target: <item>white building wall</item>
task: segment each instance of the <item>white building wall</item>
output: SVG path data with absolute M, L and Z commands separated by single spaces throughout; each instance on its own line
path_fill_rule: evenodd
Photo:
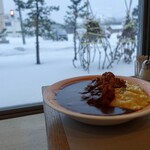
M 3 0 L 0 0 L 0 33 L 5 27 L 7 30 L 7 35 L 15 36 L 19 36 L 21 35 L 20 31 L 21 32 L 20 20 L 18 19 L 16 15 L 13 17 L 10 16 L 10 14 L 4 14 L 4 11 Z
M 20 34 L 21 31 L 20 20 L 14 16 L 15 17 L 11 17 L 10 15 L 5 15 L 5 20 L 4 18 L 5 26 L 6 30 L 7 28 L 7 34 L 11 36 L 21 36 L 21 32 Z
M 3 2 L 4 1 L 0 0 L 0 30 L 1 32 L 4 28 L 4 11 Z

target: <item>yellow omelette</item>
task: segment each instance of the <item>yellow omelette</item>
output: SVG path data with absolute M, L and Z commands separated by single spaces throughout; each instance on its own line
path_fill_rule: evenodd
M 109 104 L 112 106 L 124 108 L 132 110 L 139 110 L 143 108 L 150 103 L 150 98 L 143 89 L 141 89 L 139 85 L 134 84 L 128 81 L 126 81 L 126 86 L 127 84 L 126 88 L 115 88 L 115 96 L 114 100 Z

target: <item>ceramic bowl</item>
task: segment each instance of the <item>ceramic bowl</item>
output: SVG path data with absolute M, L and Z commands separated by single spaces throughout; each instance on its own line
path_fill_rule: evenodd
M 99 116 L 93 115 L 83 114 L 69 110 L 60 105 L 55 99 L 55 95 L 59 90 L 61 88 L 69 84 L 71 84 L 78 81 L 89 80 L 91 80 L 98 76 L 94 75 L 96 76 L 83 76 L 66 79 L 58 82 L 52 85 L 48 86 L 46 90 L 43 94 L 46 102 L 49 106 L 59 112 L 69 116 L 74 119 L 81 122 L 93 125 L 114 125 L 124 123 L 133 119 L 144 116 L 148 114 L 150 114 L 150 104 L 141 110 L 126 114 L 110 116 Z M 139 85 L 142 89 L 144 89 L 146 93 L 150 96 L 150 82 L 149 82 L 139 79 L 131 77 L 120 76 L 116 76 L 123 79 L 128 80 L 134 83 Z

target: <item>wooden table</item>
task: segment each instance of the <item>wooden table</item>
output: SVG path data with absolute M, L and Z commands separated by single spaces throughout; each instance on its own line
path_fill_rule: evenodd
M 45 99 L 44 100 L 44 110 L 47 133 L 48 149 L 49 150 L 92 150 L 90 149 L 97 150 L 149 150 L 150 148 L 150 115 L 145 116 L 128 122 L 120 125 L 110 126 L 93 126 L 81 123 L 74 120 L 65 115 L 58 112 L 54 110 L 46 104 Z M 43 87 L 43 91 L 46 90 L 47 87 Z

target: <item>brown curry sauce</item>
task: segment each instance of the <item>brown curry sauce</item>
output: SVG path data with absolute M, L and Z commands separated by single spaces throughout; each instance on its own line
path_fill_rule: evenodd
M 108 116 L 117 115 L 125 114 L 133 112 L 132 110 L 125 109 L 117 107 L 113 107 L 102 105 L 95 106 L 91 105 L 88 104 L 86 100 L 85 100 L 83 96 L 82 91 L 84 91 L 85 87 L 86 87 L 90 84 L 91 80 L 87 80 L 85 81 L 81 81 L 73 83 L 63 87 L 56 93 L 55 98 L 61 106 L 72 111 L 84 114 L 93 115 L 98 115 L 103 116 L 110 115 Z

